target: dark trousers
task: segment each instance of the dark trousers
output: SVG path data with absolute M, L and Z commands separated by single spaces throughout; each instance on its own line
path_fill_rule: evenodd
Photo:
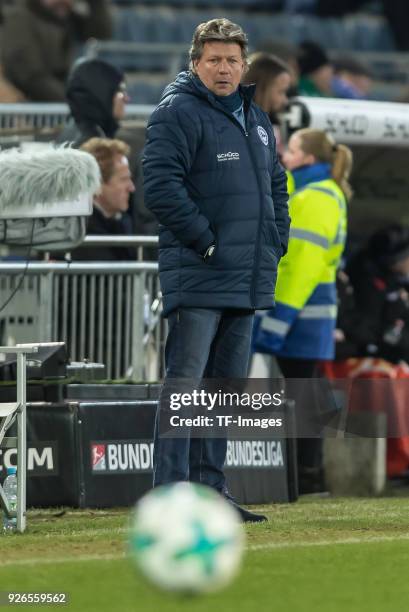
M 154 486 L 185 480 L 202 483 L 221 491 L 225 484 L 223 469 L 228 441 L 223 437 L 192 438 L 188 435 L 182 438 L 169 438 L 160 436 L 160 418 L 167 407 L 168 397 L 176 380 L 188 379 L 200 382 L 202 378 L 233 378 L 242 379 L 247 377 L 253 321 L 253 312 L 234 309 L 227 310 L 194 308 L 180 308 L 169 316 L 169 331 L 165 350 L 166 376 L 162 390 L 155 424 L 154 445 Z
M 315 468 L 318 469 L 322 467 L 322 440 L 319 438 L 299 438 L 297 441 L 297 460 L 299 470 Z M 304 359 L 276 357 L 284 378 L 289 379 L 311 379 L 320 375 L 317 372 L 317 361 Z M 306 398 L 307 393 L 310 397 L 314 392 L 312 386 L 307 384 L 305 388 L 300 385 L 299 392 L 299 397 L 294 397 L 296 408 L 302 406 L 303 401 L 311 404 L 314 400 L 312 397 Z

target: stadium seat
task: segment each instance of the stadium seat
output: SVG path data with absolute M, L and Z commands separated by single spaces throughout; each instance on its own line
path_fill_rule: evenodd
M 350 29 L 351 38 L 349 39 L 350 48 L 355 50 L 370 51 L 393 51 L 395 47 L 392 35 L 384 20 L 375 16 L 371 17 L 359 15 L 345 20 L 345 27 Z
M 164 89 L 169 82 L 169 79 L 163 80 L 159 78 L 154 80 L 151 77 L 134 79 L 131 76 L 127 77 L 128 91 L 132 104 L 139 104 L 156 105 L 159 101 Z
M 224 9 L 194 8 L 174 9 L 162 6 L 150 7 L 138 4 L 116 9 L 114 35 L 115 40 L 152 43 L 168 43 L 189 44 L 195 27 L 200 23 L 216 17 L 224 16 L 242 25 L 249 37 L 250 45 L 253 49 L 263 42 L 273 39 L 283 39 L 297 43 L 306 39 L 311 39 L 328 48 L 369 51 L 392 51 L 394 47 L 392 36 L 385 20 L 380 16 L 356 15 L 341 19 L 330 18 L 322 19 L 309 15 L 291 15 L 270 11 L 265 13 L 247 12 L 236 8 L 242 4 L 235 0 L 234 5 L 237 10 Z M 217 2 L 218 7 L 223 3 Z M 197 4 L 192 1 L 192 6 Z

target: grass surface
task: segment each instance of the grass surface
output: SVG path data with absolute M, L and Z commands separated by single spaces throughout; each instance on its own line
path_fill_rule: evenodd
M 103 511 L 33 511 L 29 513 L 27 533 L 0 537 L 0 591 L 49 592 L 68 592 L 70 603 L 64 606 L 46 605 L 47 610 L 66 609 L 83 611 L 202 612 L 221 610 L 229 612 L 307 612 L 353 612 L 358 611 L 385 612 L 409 609 L 409 583 L 407 575 L 409 556 L 408 498 L 355 499 L 351 500 L 307 497 L 295 504 L 260 507 L 269 517 L 269 524 L 247 526 L 247 551 L 241 573 L 233 585 L 221 593 L 202 597 L 182 597 L 156 592 L 135 573 L 125 554 L 128 512 L 123 510 Z

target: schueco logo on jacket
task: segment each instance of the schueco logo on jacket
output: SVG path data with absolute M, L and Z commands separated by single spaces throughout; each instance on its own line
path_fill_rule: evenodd
M 239 161 L 240 159 L 240 154 L 237 152 L 227 152 L 229 153 L 225 153 L 217 154 L 217 161 L 219 162 L 232 161 Z
M 261 140 L 265 146 L 267 146 L 269 141 L 267 132 L 266 131 L 262 126 L 258 126 L 257 129 L 258 134 Z

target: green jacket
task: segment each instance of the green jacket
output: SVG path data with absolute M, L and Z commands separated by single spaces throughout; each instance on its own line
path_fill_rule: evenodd
M 298 92 L 300 96 L 313 97 L 328 97 L 319 90 L 313 82 L 312 80 L 304 76 L 300 78 L 298 86 Z

